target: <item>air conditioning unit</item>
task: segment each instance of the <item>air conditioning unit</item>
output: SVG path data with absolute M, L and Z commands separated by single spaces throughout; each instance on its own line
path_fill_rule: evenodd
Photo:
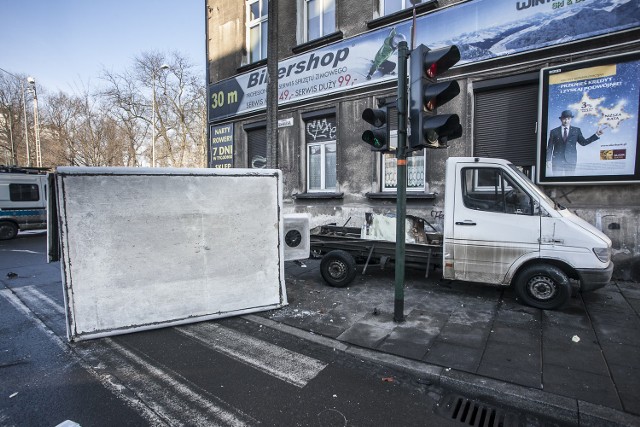
M 284 214 L 284 261 L 302 260 L 309 258 L 310 250 L 310 235 L 309 214 Z

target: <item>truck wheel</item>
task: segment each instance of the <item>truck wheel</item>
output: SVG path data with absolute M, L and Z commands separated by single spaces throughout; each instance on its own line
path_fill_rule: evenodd
M 571 294 L 571 287 L 567 275 L 559 268 L 552 265 L 544 264 L 532 265 L 527 267 L 519 273 L 515 281 L 515 290 L 518 297 L 526 304 L 539 309 L 554 309 L 559 308 L 567 302 Z
M 14 223 L 4 221 L 6 222 L 0 222 L 0 240 L 8 240 L 12 239 L 16 237 L 18 233 L 18 228 Z
M 356 273 L 356 264 L 352 255 L 345 251 L 341 250 L 334 250 L 323 256 L 320 265 L 320 271 L 323 278 L 330 286 L 337 287 L 345 287 L 351 283 L 355 277 Z

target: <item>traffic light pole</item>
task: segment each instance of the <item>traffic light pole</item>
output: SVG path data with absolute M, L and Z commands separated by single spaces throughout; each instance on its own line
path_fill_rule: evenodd
M 407 165 L 406 154 L 407 148 L 407 60 L 409 53 L 407 42 L 402 40 L 398 47 L 398 91 L 397 100 L 398 122 L 398 136 L 396 153 L 397 163 L 397 201 L 396 224 L 396 251 L 395 274 L 394 317 L 394 322 L 404 322 L 404 297 L 406 238 L 405 224 L 406 220 L 406 199 Z

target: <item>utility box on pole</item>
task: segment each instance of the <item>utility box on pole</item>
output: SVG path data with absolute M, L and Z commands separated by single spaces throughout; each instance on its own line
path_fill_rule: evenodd
M 60 167 L 55 174 L 55 194 L 50 194 L 50 199 L 56 202 L 58 234 L 50 233 L 50 245 L 59 244 L 68 336 L 71 341 L 94 338 L 279 308 L 287 304 L 284 276 L 284 252 L 282 204 L 282 181 L 280 171 L 263 169 L 193 169 Z

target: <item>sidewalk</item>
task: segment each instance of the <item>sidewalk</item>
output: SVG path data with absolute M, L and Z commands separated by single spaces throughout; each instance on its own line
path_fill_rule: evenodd
M 479 382 L 498 380 L 492 384 L 533 391 L 557 402 L 565 402 L 570 409 L 574 404 L 578 413 L 598 412 L 600 417 L 617 425 L 640 425 L 640 288 L 640 284 L 631 282 L 614 282 L 603 289 L 575 297 L 561 310 L 545 311 L 521 305 L 511 289 L 475 284 L 424 279 L 422 272 L 408 270 L 405 282 L 405 323 L 393 322 L 394 298 L 394 274 L 392 268 L 384 270 L 371 266 L 365 275 L 359 274 L 348 288 L 331 288 L 324 283 L 319 271 L 319 260 L 307 260 L 304 267 L 290 261 L 285 267 L 289 307 L 260 314 L 271 320 L 337 340 L 342 343 L 401 357 L 409 363 L 422 362 Z

